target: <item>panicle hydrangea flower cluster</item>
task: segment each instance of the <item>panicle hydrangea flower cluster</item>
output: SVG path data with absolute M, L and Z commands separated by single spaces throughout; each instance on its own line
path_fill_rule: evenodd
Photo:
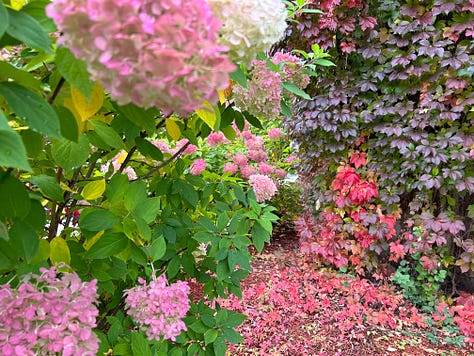
M 287 26 L 286 22 L 287 12 L 282 0 L 208 0 L 215 17 L 219 19 L 224 24 L 220 30 L 220 43 L 230 49 L 228 53 L 230 59 L 236 63 L 244 63 L 248 65 L 256 57 L 257 53 L 267 51 L 275 43 L 282 38 Z
M 249 183 L 253 189 L 255 193 L 257 202 L 262 202 L 270 199 L 274 196 L 277 191 L 277 188 L 273 180 L 269 177 L 265 175 L 259 174 L 254 174 L 249 177 Z
M 110 162 L 108 162 L 101 166 L 100 171 L 103 173 L 107 173 L 109 170 L 111 165 L 113 169 L 114 174 L 115 173 L 119 170 L 127 155 L 126 151 L 122 150 L 113 157 Z M 135 171 L 132 167 L 128 166 L 123 169 L 122 173 L 127 175 L 129 180 L 133 181 L 133 180 L 137 179 L 137 175 Z
M 169 285 L 165 275 L 162 275 L 157 278 L 154 277 L 148 285 L 143 279 L 139 278 L 139 285 L 125 291 L 125 301 L 127 312 L 139 326 L 141 330 L 145 332 L 150 340 L 168 339 L 174 341 L 182 330 L 187 330 L 186 324 L 180 319 L 185 317 L 190 307 L 189 298 L 190 288 L 186 282 L 180 281 Z
M 290 82 L 294 83 L 297 87 L 301 89 L 305 89 L 309 85 L 310 81 L 310 76 L 303 72 L 304 67 L 301 63 L 301 59 L 288 53 L 281 52 L 277 52 L 271 59 L 275 64 L 284 63 L 283 67 L 279 71 L 282 82 Z
M 41 275 L 30 274 L 26 276 L 16 289 L 7 284 L 0 286 L 0 354 L 7 356 L 43 355 L 84 356 L 94 356 L 98 349 L 99 340 L 92 330 L 96 325 L 96 319 L 98 312 L 96 305 L 98 297 L 96 287 L 97 280 L 83 283 L 76 273 L 69 273 L 59 274 L 54 266 L 49 269 L 41 268 Z
M 266 119 L 273 119 L 280 115 L 281 109 L 281 79 L 279 73 L 273 71 L 268 68 L 265 61 L 256 60 L 252 62 L 254 67 L 252 71 L 252 77 L 247 83 L 247 89 L 235 84 L 232 88 L 234 103 L 240 108 L 259 118 Z
M 206 169 L 206 162 L 205 160 L 200 158 L 201 159 L 196 159 L 191 165 L 189 170 L 191 174 L 196 175 L 202 174 L 201 173 L 202 171 Z
M 205 0 L 186 1 L 182 0 L 55 0 L 45 8 L 47 15 L 52 18 L 63 35 L 58 39 L 58 43 L 68 46 L 75 56 L 85 61 L 93 80 L 99 81 L 110 94 L 120 105 L 132 103 L 145 108 L 156 106 L 168 114 L 172 112 L 185 116 L 201 106 L 204 101 L 217 102 L 218 98 L 217 89 L 225 89 L 228 85 L 228 74 L 236 69 L 225 53 L 229 49 L 218 44 L 218 31 L 221 24 L 213 15 L 209 5 Z

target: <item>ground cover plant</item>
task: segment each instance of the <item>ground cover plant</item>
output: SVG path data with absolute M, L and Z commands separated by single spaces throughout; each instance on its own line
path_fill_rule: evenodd
M 421 328 L 431 340 L 467 348 L 473 338 L 473 301 L 467 277 L 472 271 L 473 166 L 472 105 L 472 2 L 409 4 L 348 1 L 213 0 L 183 1 L 62 0 L 0 1 L 0 279 L 0 353 L 7 355 L 223 355 L 238 352 L 286 353 L 288 345 L 264 337 L 265 332 L 282 332 L 300 322 L 307 328 L 296 344 L 303 353 L 317 354 L 319 331 L 338 324 L 338 344 L 366 338 L 368 327 L 399 331 L 406 326 Z M 241 285 L 252 272 L 251 260 L 266 248 L 277 221 L 294 224 L 303 255 L 285 257 L 285 265 L 261 283 Z M 344 98 L 334 97 L 337 86 L 352 92 Z M 381 52 L 366 52 L 368 44 Z

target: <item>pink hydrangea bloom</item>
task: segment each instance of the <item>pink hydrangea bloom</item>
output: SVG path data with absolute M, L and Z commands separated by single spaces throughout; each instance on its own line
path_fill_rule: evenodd
M 176 146 L 174 150 L 173 149 L 173 154 L 180 150 L 183 146 L 188 145 L 182 153 L 182 154 L 187 155 L 189 155 L 195 153 L 197 150 L 197 146 L 190 144 L 188 139 L 180 139 L 176 144 Z
M 297 160 L 297 157 L 293 155 L 289 156 L 285 159 L 285 162 L 289 163 L 293 162 Z
M 212 132 L 208 135 L 207 140 L 207 142 L 210 148 L 211 147 L 217 146 L 217 145 L 226 141 L 226 139 L 223 133 L 221 132 Z
M 226 172 L 233 174 L 234 174 L 238 171 L 238 167 L 237 165 L 230 162 L 228 162 L 224 164 L 223 170 L 224 174 Z
M 255 66 L 252 72 L 252 77 L 247 84 L 247 88 L 237 85 L 233 85 L 233 97 L 236 105 L 243 110 L 247 111 L 254 116 L 265 119 L 273 119 L 279 115 L 281 111 L 281 80 L 279 73 L 269 70 L 265 61 L 256 60 L 251 63 Z
M 252 134 L 253 133 L 247 130 L 243 130 L 245 131 L 242 131 L 242 136 L 245 140 L 249 140 L 254 138 L 256 136 Z
M 240 166 L 240 172 L 243 178 L 248 178 L 252 175 L 254 175 L 257 171 L 255 167 L 250 165 Z
M 240 166 L 244 166 L 248 164 L 248 159 L 243 153 L 239 152 L 235 155 L 234 154 L 233 161 L 234 163 Z
M 249 177 L 249 184 L 253 189 L 255 193 L 257 202 L 262 202 L 270 199 L 274 196 L 277 191 L 277 188 L 275 184 L 272 179 L 267 176 L 259 174 L 254 174 Z
M 265 146 L 263 138 L 259 136 L 252 136 L 251 138 L 243 140 L 245 144 L 249 150 L 255 150 L 264 149 Z
M 259 173 L 263 175 L 267 175 L 273 173 L 274 169 L 273 167 L 263 162 L 261 162 L 260 164 L 259 162 L 258 169 Z
M 264 162 L 268 160 L 268 155 L 265 151 L 261 149 L 256 149 L 258 150 L 249 150 L 248 153 L 248 157 L 255 162 L 259 163 L 260 162 Z
M 191 164 L 190 169 L 190 173 L 194 175 L 198 175 L 201 174 L 202 171 L 206 169 L 206 161 L 203 159 L 197 159 Z
M 14 289 L 8 284 L 0 286 L 0 351 L 3 356 L 57 354 L 69 356 L 76 355 L 94 356 L 98 350 L 99 338 L 91 331 L 96 325 L 98 310 L 96 306 L 98 296 L 96 288 L 97 281 L 83 282 L 76 273 L 65 273 L 58 275 L 54 266 L 49 269 L 41 268 L 41 275 L 32 274 L 25 276 L 22 282 Z
M 218 45 L 218 34 L 221 24 L 213 15 L 209 5 L 205 0 L 184 1 L 168 0 L 155 1 L 151 0 L 55 0 L 45 8 L 47 15 L 53 19 L 62 35 L 58 40 L 58 44 L 65 44 L 75 56 L 85 61 L 92 79 L 101 82 L 112 98 L 121 105 L 132 103 L 145 108 L 158 107 L 166 113 L 174 112 L 184 116 L 201 106 L 204 100 L 217 103 L 218 98 L 217 89 L 225 89 L 228 85 L 228 74 L 235 69 L 225 53 L 229 48 Z
M 171 154 L 172 151 L 169 146 L 167 142 L 163 141 L 154 140 L 150 142 L 162 152 L 165 153 L 167 153 Z
M 180 319 L 185 317 L 190 307 L 189 295 L 190 289 L 186 282 L 180 281 L 169 285 L 165 275 L 162 275 L 157 278 L 153 278 L 148 285 L 143 279 L 139 278 L 139 285 L 125 291 L 125 307 L 128 313 L 139 326 L 141 330 L 145 332 L 150 340 L 161 340 L 161 338 L 175 341 L 182 330 L 187 330 L 186 324 Z
M 306 88 L 310 82 L 310 78 L 309 75 L 303 72 L 304 67 L 301 63 L 301 59 L 288 53 L 278 52 L 272 57 L 272 61 L 276 64 L 283 62 L 286 62 L 280 70 L 280 76 L 282 81 L 287 82 L 291 82 L 298 86 L 301 90 L 302 89 Z
M 267 133 L 270 139 L 273 140 L 280 138 L 282 136 L 283 132 L 280 128 L 272 128 L 268 130 Z

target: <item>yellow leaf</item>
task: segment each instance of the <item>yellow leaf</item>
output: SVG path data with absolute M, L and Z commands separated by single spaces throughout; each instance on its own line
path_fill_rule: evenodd
M 100 231 L 95 235 L 91 238 L 86 241 L 83 245 L 84 249 L 87 251 L 94 245 L 97 240 L 104 234 L 104 230 Z
M 67 191 L 72 193 L 76 193 L 77 192 L 73 190 L 67 185 L 63 182 L 61 182 L 59 183 L 62 190 Z
M 212 105 L 207 101 L 206 100 L 203 104 L 203 108 L 199 110 L 196 110 L 196 115 L 197 113 L 198 117 L 202 119 L 209 127 L 210 128 L 214 130 L 217 119 L 216 113 Z
M 165 120 L 165 124 L 167 132 L 169 135 L 173 140 L 177 140 L 180 138 L 181 134 L 180 128 L 179 127 L 174 120 L 170 119 Z
M 219 100 L 221 104 L 224 104 L 226 100 L 225 90 L 218 90 Z
M 104 98 L 104 92 L 102 87 L 100 83 L 96 82 L 92 91 L 91 95 L 91 99 L 89 100 L 77 89 L 71 85 L 71 96 L 73 104 L 82 121 L 85 121 L 99 111 L 103 104 Z
M 90 201 L 90 200 L 94 200 L 102 196 L 106 188 L 105 178 L 101 180 L 98 180 L 90 182 L 84 186 L 83 190 L 81 194 L 84 199 Z
M 50 255 L 50 245 L 48 241 L 44 239 L 41 239 L 39 243 L 39 247 L 37 252 L 35 256 L 33 258 L 31 262 L 32 264 L 47 260 Z
M 17 11 L 21 10 L 21 8 L 29 1 L 27 0 L 10 0 L 10 2 L 11 8 Z
M 66 242 L 62 237 L 56 237 L 50 241 L 50 254 L 49 256 L 52 264 L 55 265 L 62 263 L 70 264 L 71 260 L 70 250 Z

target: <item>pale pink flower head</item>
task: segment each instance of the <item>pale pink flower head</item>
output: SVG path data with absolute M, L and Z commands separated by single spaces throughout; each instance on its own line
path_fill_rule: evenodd
M 190 144 L 188 139 L 180 139 L 176 144 L 175 150 L 172 151 L 175 152 L 176 152 L 183 148 L 186 144 L 187 146 L 181 154 L 188 155 L 195 153 L 197 150 L 197 146 Z
M 175 341 L 177 336 L 183 331 L 188 330 L 182 319 L 190 308 L 190 302 L 189 298 L 190 288 L 186 282 L 180 281 L 169 285 L 165 275 L 162 275 L 157 278 L 153 277 L 153 279 L 148 285 L 143 279 L 139 278 L 139 285 L 125 291 L 125 308 L 127 312 L 132 318 L 147 335 L 149 340 L 156 340 L 161 341 L 161 338 L 168 340 Z
M 206 169 L 206 161 L 203 159 L 197 159 L 191 164 L 190 169 L 190 173 L 194 175 L 200 175 L 202 171 Z
M 254 174 L 249 177 L 249 184 L 254 190 L 257 202 L 262 202 L 270 199 L 274 196 L 277 191 L 277 188 L 273 180 L 269 177 L 264 175 L 258 174 Z
M 304 67 L 301 63 L 301 59 L 288 53 L 278 52 L 272 57 L 272 61 L 276 64 L 284 62 L 284 63 L 279 72 L 281 77 L 282 81 L 287 82 L 291 82 L 297 86 L 301 89 L 306 88 L 310 82 L 310 76 L 304 72 Z
M 45 354 L 78 355 L 95 355 L 98 350 L 99 339 L 92 330 L 96 325 L 96 319 L 99 313 L 96 306 L 98 297 L 96 288 L 97 280 L 83 283 L 76 273 L 57 273 L 55 266 L 48 269 L 44 268 L 40 269 L 41 275 L 32 274 L 26 275 L 18 286 L 14 289 L 8 284 L 0 285 L 0 304 L 3 308 L 0 312 L 0 353 L 5 356 L 16 355 L 41 355 Z
M 162 152 L 171 154 L 172 152 L 172 151 L 169 146 L 167 142 L 164 141 L 154 140 L 150 142 Z
M 242 133 L 242 137 L 246 140 L 252 139 L 256 136 L 254 135 L 253 135 L 251 131 L 247 130 L 244 130 Z
M 258 164 L 258 169 L 259 173 L 263 175 L 267 175 L 273 173 L 274 169 L 273 167 L 263 162 L 262 162 Z
M 143 108 L 158 107 L 166 113 L 174 112 L 180 115 L 186 115 L 199 108 L 205 100 L 213 103 L 218 101 L 217 89 L 224 90 L 228 85 L 228 74 L 236 69 L 225 53 L 229 49 L 218 44 L 219 38 L 218 34 L 221 24 L 213 15 L 209 5 L 205 0 L 184 1 L 168 0 L 136 0 L 132 1 L 116 0 L 55 0 L 45 8 L 47 15 L 53 19 L 62 35 L 58 40 L 58 45 L 65 44 L 75 56 L 85 62 L 92 79 L 101 83 L 119 105 L 133 103 Z
M 230 162 L 226 162 L 224 165 L 223 170 L 224 173 L 229 172 L 227 173 L 235 174 L 238 170 L 238 166 L 235 164 Z
M 233 159 L 234 163 L 240 166 L 244 166 L 248 164 L 248 159 L 243 153 L 239 152 L 233 157 Z
M 289 163 L 293 162 L 297 160 L 297 157 L 293 155 L 289 156 L 285 159 L 285 162 Z
M 211 147 L 217 146 L 217 145 L 226 141 L 226 139 L 223 133 L 221 132 L 212 132 L 208 135 L 207 140 L 207 142 L 210 148 Z
M 260 163 L 260 162 L 264 162 L 268 160 L 268 155 L 265 151 L 261 149 L 256 149 L 258 150 L 249 150 L 248 153 L 248 157 L 255 162 Z
M 240 167 L 240 172 L 243 178 L 248 178 L 252 175 L 254 175 L 257 171 L 255 167 L 250 165 L 245 165 Z
M 280 128 L 272 128 L 268 130 L 267 133 L 270 139 L 273 140 L 280 138 L 282 136 L 283 132 Z

